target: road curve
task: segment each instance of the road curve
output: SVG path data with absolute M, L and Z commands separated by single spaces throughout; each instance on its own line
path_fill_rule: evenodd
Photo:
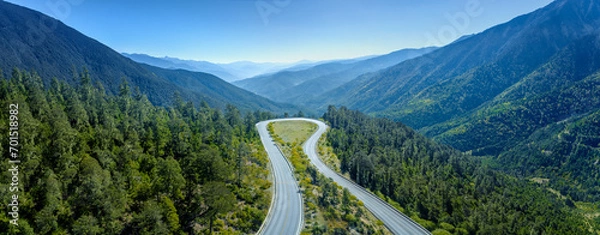
M 291 119 L 283 119 L 288 120 L 306 121 L 314 123 L 318 125 L 318 130 L 304 143 L 303 150 L 308 156 L 313 165 L 317 168 L 319 172 L 335 181 L 339 185 L 347 189 L 361 201 L 364 203 L 365 207 L 369 210 L 380 220 L 381 220 L 390 231 L 395 234 L 412 235 L 431 234 L 431 233 L 408 217 L 397 210 L 387 203 L 357 184 L 341 176 L 324 164 L 318 156 L 317 151 L 318 141 L 322 134 L 326 131 L 327 127 L 325 123 L 317 120 L 301 118 L 295 118 Z
M 274 143 L 267 129 L 267 124 L 273 121 L 265 121 L 256 124 L 263 145 L 270 159 L 274 190 L 270 208 L 267 217 L 263 223 L 257 234 L 268 234 L 266 235 L 276 234 L 295 235 L 300 234 L 302 227 L 304 214 L 301 196 L 297 183 L 293 175 L 292 167 Z

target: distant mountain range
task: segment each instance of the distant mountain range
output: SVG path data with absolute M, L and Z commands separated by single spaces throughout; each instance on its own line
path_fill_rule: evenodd
M 260 109 L 276 112 L 295 112 L 299 110 L 291 105 L 279 104 L 236 87 L 210 74 L 197 72 L 191 72 L 180 70 L 169 70 L 140 64 L 125 57 L 97 41 L 84 35 L 54 19 L 35 11 L 6 2 L 0 1 L 0 68 L 6 73 L 16 67 L 25 70 L 37 72 L 44 80 L 45 84 L 49 84 L 51 79 L 55 77 L 73 84 L 79 82 L 76 75 L 86 67 L 94 82 L 100 82 L 111 93 L 117 93 L 122 78 L 126 78 L 132 87 L 139 87 L 142 93 L 146 94 L 153 103 L 161 105 L 170 104 L 175 92 L 179 92 L 183 99 L 199 103 L 206 100 L 212 107 L 222 108 L 229 103 L 247 110 L 256 110 Z
M 431 47 L 430 48 L 414 49 L 406 49 L 393 52 L 385 55 L 364 57 L 356 59 L 334 61 L 323 63 L 310 67 L 290 69 L 271 74 L 262 75 L 244 80 L 234 82 L 235 85 L 263 96 L 279 102 L 290 102 L 300 104 L 305 104 L 305 101 L 312 97 L 322 94 L 356 78 L 362 74 L 374 72 L 413 58 L 426 54 L 435 50 L 437 48 Z
M 600 2 L 595 0 L 558 0 L 545 7 L 474 35 L 462 39 L 422 56 L 374 73 L 363 75 L 333 90 L 322 94 L 305 103 L 323 111 L 328 104 L 343 105 L 375 115 L 400 121 L 437 140 L 464 151 L 483 156 L 494 156 L 495 166 L 520 176 L 551 178 L 552 186 L 575 199 L 589 201 L 600 200 L 600 120 Z
M 161 68 L 170 69 L 181 69 L 190 71 L 201 72 L 212 74 L 224 80 L 229 82 L 241 79 L 240 78 L 228 72 L 223 68 L 219 65 L 208 62 L 202 61 L 193 61 L 187 62 L 173 58 L 167 57 L 162 58 L 154 57 L 148 55 L 142 54 L 131 54 L 123 53 L 121 54 L 137 62 Z
M 182 69 L 191 71 L 209 73 L 219 77 L 228 82 L 232 82 L 264 74 L 274 73 L 286 69 L 297 69 L 306 66 L 314 66 L 319 62 L 302 61 L 294 63 L 258 63 L 246 61 L 242 61 L 224 64 L 214 63 L 206 61 L 186 60 L 170 57 L 155 57 L 144 54 L 135 54 L 121 53 L 125 56 L 137 62 L 167 69 Z

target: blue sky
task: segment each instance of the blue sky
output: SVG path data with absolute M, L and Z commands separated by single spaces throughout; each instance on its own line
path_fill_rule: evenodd
M 480 32 L 490 27 L 549 4 L 552 0 L 419 0 L 217 0 L 176 0 L 170 1 L 146 0 L 10 0 L 8 1 L 40 11 L 56 18 L 74 28 L 120 52 L 149 54 L 155 56 L 166 56 L 223 63 L 243 60 L 258 62 L 292 62 L 302 60 L 320 60 L 357 57 L 366 55 L 383 54 L 400 49 L 444 45 L 462 35 Z

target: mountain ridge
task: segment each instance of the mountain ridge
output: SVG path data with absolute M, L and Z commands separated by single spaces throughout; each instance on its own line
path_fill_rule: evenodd
M 223 108 L 229 103 L 254 110 L 259 109 L 277 112 L 285 111 L 290 112 L 297 112 L 298 108 L 292 105 L 280 104 L 240 89 L 206 73 L 194 73 L 192 77 L 196 80 L 194 84 L 205 87 L 191 89 L 177 85 L 165 77 L 157 76 L 156 70 L 162 73 L 170 73 L 157 68 L 151 71 L 146 67 L 125 57 L 98 41 L 85 35 L 55 19 L 33 10 L 6 2 L 0 2 L 0 68 L 6 72 L 16 67 L 22 70 L 35 71 L 43 78 L 44 83 L 48 85 L 53 77 L 75 84 L 78 82 L 78 76 L 84 68 L 88 71 L 92 81 L 102 83 L 108 93 L 117 94 L 123 78 L 127 80 L 130 85 L 139 87 L 142 93 L 146 94 L 154 104 L 163 105 L 172 103 L 174 91 L 178 91 L 183 99 L 199 104 L 203 101 L 207 101 L 213 107 Z M 211 98 L 198 91 L 208 87 L 209 85 L 222 92 L 215 92 Z M 221 94 L 226 91 L 235 91 L 239 96 L 232 98 L 226 98 Z
M 240 79 L 240 78 L 227 72 L 225 69 L 215 64 L 208 62 L 202 63 L 205 61 L 196 61 L 199 63 L 195 66 L 194 66 L 166 57 L 161 58 L 157 57 L 153 57 L 145 54 L 139 54 L 135 53 L 131 54 L 125 53 L 120 53 L 123 55 L 137 62 L 161 68 L 174 70 L 178 69 L 182 69 L 190 71 L 198 72 L 202 72 L 212 74 L 228 82 L 234 81 Z
M 577 9 L 562 9 L 558 6 L 568 7 L 578 2 L 571 4 L 560 4 L 556 2 L 535 12 L 518 17 L 506 23 L 491 28 L 483 32 L 437 50 L 424 57 L 413 59 L 372 75 L 348 83 L 315 99 L 322 111 L 328 103 L 344 105 L 404 122 L 417 129 L 443 121 L 477 107 L 523 76 L 543 63 L 573 38 L 577 38 L 586 34 L 590 27 L 585 23 L 573 21 L 563 29 L 551 31 L 558 25 L 563 25 L 562 18 L 554 19 L 547 15 L 564 13 L 575 18 L 579 15 Z M 437 109 L 446 104 L 451 104 L 452 108 L 438 120 L 428 120 L 433 112 L 414 109 L 425 108 Z M 489 73 L 496 73 L 495 81 L 486 80 Z M 486 92 L 478 93 L 468 88 L 486 88 Z M 440 89 L 454 89 L 454 93 L 440 92 Z M 443 93 L 448 97 L 435 97 Z M 532 31 L 533 25 L 540 26 Z M 319 98 L 325 101 L 318 102 Z

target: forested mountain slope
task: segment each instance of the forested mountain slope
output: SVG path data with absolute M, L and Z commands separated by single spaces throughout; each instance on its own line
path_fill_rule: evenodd
M 600 202 L 600 110 L 592 113 L 572 118 L 563 122 L 552 124 L 538 130 L 516 146 L 501 154 L 497 160 L 503 169 L 516 175 L 536 176 L 549 179 L 549 185 L 557 190 L 563 195 L 567 195 L 575 201 Z
M 11 104 L 18 105 L 18 149 L 19 159 L 19 226 L 9 226 L 8 206 L 0 207 L 0 230 L 4 234 L 182 234 L 201 234 L 212 230 L 227 233 L 256 233 L 266 215 L 270 203 L 268 162 L 254 126 L 257 120 L 272 118 L 268 113 L 248 113 L 243 117 L 235 107 L 228 106 L 225 113 L 208 107 L 205 102 L 199 110 L 191 102 L 185 103 L 177 99 L 174 106 L 167 108 L 152 105 L 146 96 L 134 91 L 125 83 L 121 84 L 118 96 L 107 95 L 102 87 L 92 86 L 89 74 L 82 74 L 75 87 L 54 78 L 49 87 L 44 87 L 41 78 L 35 74 L 15 70 L 10 79 L 0 78 L 0 105 L 7 107 Z M 13 193 L 9 191 L 10 171 L 0 174 L 0 199 L 4 205 L 8 205 Z M 9 133 L 9 112 L 0 112 L 0 132 Z M 0 151 L 8 154 L 8 138 L 3 138 Z M 1 169 L 11 169 L 10 161 L 0 161 Z
M 337 104 L 401 121 L 414 128 L 418 129 L 445 122 L 477 109 L 520 81 L 545 64 L 566 46 L 600 28 L 600 2 L 591 0 L 558 0 L 539 10 L 516 18 L 507 23 L 496 26 L 485 31 L 439 49 L 425 56 L 416 58 L 371 75 L 366 75 L 342 86 L 315 99 L 324 108 L 328 104 Z
M 0 0 L 0 69 L 9 72 L 15 67 L 29 71 L 36 71 L 42 78 L 45 85 L 49 85 L 52 77 L 74 84 L 77 82 L 77 74 L 87 69 L 93 80 L 102 83 L 108 93 L 117 95 L 122 78 L 126 79 L 132 87 L 138 87 L 142 93 L 147 95 L 150 101 L 154 104 L 163 105 L 172 104 L 174 92 L 178 92 L 182 98 L 199 103 L 204 100 L 214 107 L 223 108 L 229 103 L 239 106 L 245 109 L 261 109 L 278 112 L 295 112 L 299 110 L 290 105 L 282 105 L 238 88 L 225 82 L 221 81 L 212 75 L 201 73 L 187 74 L 183 77 L 179 77 L 177 72 L 173 72 L 168 70 L 143 66 L 125 57 L 95 40 L 86 36 L 54 19 L 35 11 L 6 2 Z M 195 80 L 192 87 L 184 87 L 174 81 L 183 79 L 188 80 Z M 198 92 L 211 89 L 212 93 Z M 168 77 L 162 76 L 169 73 Z
M 464 154 L 448 146 L 438 144 L 420 135 L 405 125 L 387 120 L 369 117 L 356 111 L 351 111 L 343 107 L 338 109 L 329 106 L 328 112 L 322 117 L 332 126 L 327 135 L 327 141 L 341 161 L 340 171 L 349 174 L 354 181 L 376 193 L 380 193 L 400 204 L 402 211 L 430 230 L 435 230 L 441 234 L 449 233 L 457 234 L 590 234 L 583 217 L 573 212 L 567 205 L 572 205 L 572 201 L 561 198 L 527 180 L 521 180 L 491 169 L 476 157 Z
M 597 129 L 598 113 L 600 109 L 600 35 L 590 35 L 574 42 L 558 53 L 547 63 L 473 113 L 449 122 L 421 129 L 424 133 L 464 151 L 470 151 L 478 155 L 498 156 L 498 167 L 519 176 L 551 178 L 550 185 L 564 194 L 570 196 L 574 199 L 593 202 L 600 200 L 600 164 L 599 143 L 600 133 L 592 131 Z
M 526 138 L 536 130 L 547 125 L 600 109 L 600 104 L 598 100 L 597 75 L 600 70 L 600 35 L 591 35 L 574 42 L 555 55 L 550 61 L 533 72 L 519 82 L 507 89 L 493 100 L 479 108 L 476 112 L 454 121 L 422 129 L 424 133 L 431 136 L 435 136 L 443 142 L 448 143 L 463 151 L 472 150 L 479 154 L 497 154 L 508 149 Z

